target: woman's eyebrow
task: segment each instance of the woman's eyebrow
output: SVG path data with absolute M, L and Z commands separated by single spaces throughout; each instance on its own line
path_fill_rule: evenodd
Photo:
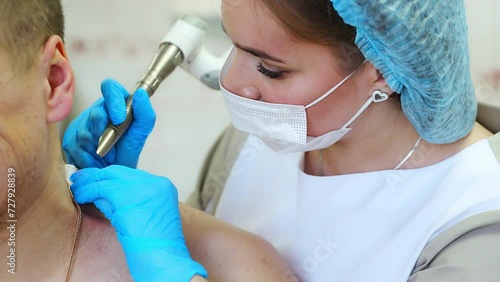
M 253 55 L 262 59 L 264 59 L 274 61 L 282 64 L 286 64 L 287 63 L 283 60 L 279 58 L 273 56 L 263 51 L 253 48 L 245 46 L 233 41 L 233 43 L 235 47 Z M 223 32 L 224 32 L 227 36 L 228 34 L 222 22 L 221 24 L 221 28 Z

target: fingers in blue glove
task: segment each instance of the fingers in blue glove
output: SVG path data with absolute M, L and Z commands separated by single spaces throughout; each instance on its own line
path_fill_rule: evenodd
M 99 99 L 88 109 L 84 111 L 76 118 L 71 122 L 65 132 L 63 139 L 62 146 L 66 156 L 66 162 L 74 165 L 77 167 L 103 167 L 107 164 L 95 152 L 97 145 L 99 135 L 104 129 L 108 121 L 107 113 L 104 107 L 104 99 Z
M 114 210 L 128 203 L 122 203 L 123 199 L 131 193 L 130 188 L 126 187 L 122 189 L 122 185 L 127 184 L 127 179 L 123 179 L 129 174 L 123 170 L 121 166 L 110 166 L 102 169 L 88 168 L 79 170 L 71 175 L 70 180 L 74 183 L 70 186 L 76 201 L 81 204 L 94 202 L 101 199 L 112 200 L 112 205 Z M 139 191 L 135 191 L 136 195 Z M 118 191 L 120 193 L 113 194 Z M 120 191 L 116 190 L 123 189 Z
M 133 122 L 118 142 L 104 158 L 104 161 L 109 164 L 119 164 L 134 168 L 136 167 L 141 152 L 148 136 L 152 132 L 156 119 L 156 115 L 149 99 L 149 95 L 143 88 L 139 88 L 133 95 L 132 106 L 134 117 Z M 126 114 L 126 99 L 129 95 L 127 91 L 121 84 L 114 80 L 110 79 L 106 79 L 101 83 L 101 88 L 110 118 L 113 124 L 120 124 L 125 120 Z
M 108 163 L 114 163 L 124 165 L 130 167 L 136 167 L 141 152 L 148 136 L 152 132 L 156 119 L 156 115 L 147 93 L 144 89 L 140 88 L 133 95 L 132 107 L 134 115 L 134 120 L 128 129 L 114 147 L 116 148 L 116 160 L 112 161 L 109 161 L 105 158 Z
M 106 79 L 101 84 L 101 89 L 111 121 L 116 125 L 122 123 L 126 117 L 126 100 L 130 94 L 118 81 L 111 79 Z M 141 132 L 151 133 L 156 117 L 155 113 L 149 100 L 149 95 L 143 88 L 139 88 L 134 94 L 133 99 L 132 106 L 134 113 L 134 119 L 137 121 L 134 123 L 135 127 L 149 129 L 149 131 L 145 130 L 141 130 Z
M 141 206 L 150 208 L 149 212 L 156 212 L 160 215 L 162 210 L 169 212 L 169 207 L 175 210 L 178 210 L 178 196 L 176 188 L 168 178 L 152 175 L 146 172 L 121 166 L 117 166 L 113 165 L 102 169 L 89 168 L 80 170 L 74 173 L 70 179 L 73 183 L 71 187 L 75 200 L 81 204 L 93 202 L 108 218 L 116 211 L 120 209 L 125 209 L 135 206 Z
M 131 125 L 131 129 L 135 131 L 139 131 L 140 133 L 148 135 L 152 130 L 154 126 L 156 119 L 156 114 L 154 110 L 150 101 L 148 93 L 142 88 L 139 88 L 134 94 L 132 106 L 134 114 L 134 118 L 135 122 Z
M 96 151 L 99 138 L 111 120 L 113 124 L 119 124 L 124 121 L 126 113 L 126 106 L 125 101 L 129 94 L 121 84 L 114 80 L 110 79 L 105 79 L 101 85 L 101 89 L 104 99 L 100 99 L 71 122 L 66 131 L 63 140 L 63 147 L 66 157 L 66 162 L 74 165 L 79 168 L 92 167 L 97 167 L 101 168 L 113 164 L 122 165 L 135 168 L 148 135 L 152 132 L 156 118 L 156 115 L 150 102 L 147 92 L 142 88 L 134 93 L 132 105 L 135 117 L 130 127 L 103 159 L 97 155 Z
M 129 95 L 129 93 L 120 83 L 115 80 L 111 79 L 105 79 L 101 84 L 101 91 L 105 101 L 109 116 L 113 124 L 117 125 L 121 123 L 125 120 L 126 116 L 126 99 Z

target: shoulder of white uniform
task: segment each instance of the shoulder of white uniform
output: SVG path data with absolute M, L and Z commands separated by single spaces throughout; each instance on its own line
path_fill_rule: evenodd
M 467 277 L 473 281 L 495 281 L 500 275 L 500 268 L 498 268 L 498 255 L 500 252 L 500 210 L 490 210 L 492 211 L 483 212 L 468 218 L 445 231 L 429 242 L 422 251 L 409 278 L 408 282 L 439 282 L 446 278 L 463 277 Z
M 496 158 L 500 165 L 500 132 L 488 138 L 488 140 Z

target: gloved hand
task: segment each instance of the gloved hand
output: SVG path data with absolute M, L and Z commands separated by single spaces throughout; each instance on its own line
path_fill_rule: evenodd
M 206 277 L 207 273 L 202 265 L 192 260 L 185 243 L 178 204 L 177 188 L 166 178 L 153 175 L 146 172 L 121 166 L 110 166 L 103 169 L 91 168 L 83 169 L 76 172 L 69 179 L 74 182 L 71 187 L 75 200 L 81 204 L 93 202 L 110 221 L 116 230 L 119 240 L 123 247 L 131 275 L 135 281 L 158 281 L 187 282 L 196 274 Z
M 96 154 L 97 144 L 100 137 L 110 120 L 115 124 L 120 124 L 125 120 L 126 114 L 126 108 L 125 101 L 129 94 L 127 90 L 120 84 L 113 80 L 109 79 L 103 81 L 101 85 L 101 91 L 104 98 L 100 99 L 71 122 L 64 135 L 62 146 L 66 156 L 66 162 L 80 168 L 91 167 L 96 167 L 100 168 L 114 164 L 122 165 L 135 168 L 147 137 L 151 132 L 154 126 L 156 116 L 149 99 L 147 92 L 142 88 L 135 92 L 132 105 L 134 116 L 134 120 L 128 129 L 108 153 L 102 158 Z

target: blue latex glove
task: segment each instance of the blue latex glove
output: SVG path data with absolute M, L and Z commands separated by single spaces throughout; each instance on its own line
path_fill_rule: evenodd
M 74 165 L 79 168 L 92 167 L 96 167 L 100 168 L 114 164 L 122 165 L 135 168 L 147 137 L 151 133 L 156 119 L 156 115 L 149 100 L 147 92 L 142 88 L 135 92 L 132 105 L 134 116 L 134 120 L 128 129 L 108 153 L 102 158 L 96 154 L 98 140 L 110 120 L 115 124 L 120 124 L 125 120 L 126 114 L 126 108 L 125 101 L 129 94 L 127 90 L 120 84 L 113 80 L 109 79 L 103 81 L 101 85 L 101 91 L 104 98 L 101 98 L 88 109 L 84 111 L 72 121 L 65 132 L 62 144 L 66 157 L 66 162 Z
M 121 166 L 110 166 L 103 169 L 91 168 L 79 170 L 72 175 L 70 179 L 73 183 L 71 187 L 75 200 L 81 204 L 93 202 L 110 221 L 116 230 L 119 240 L 123 247 L 131 275 L 135 281 L 161 281 L 184 282 L 188 281 L 196 274 L 206 277 L 207 273 L 202 265 L 192 260 L 185 243 L 178 203 L 177 188 L 166 178 L 153 175 L 146 172 Z

